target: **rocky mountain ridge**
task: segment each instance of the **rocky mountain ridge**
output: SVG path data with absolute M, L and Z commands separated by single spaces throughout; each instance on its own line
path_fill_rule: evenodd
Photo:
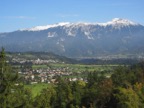
M 18 30 L 13 32 L 5 33 L 1 33 L 0 36 L 0 41 L 1 39 L 0 46 L 1 46 L 5 47 L 7 51 L 20 52 L 31 51 L 40 52 L 38 51 L 47 52 L 51 52 L 69 57 L 94 57 L 103 55 L 118 54 L 143 54 L 144 52 L 144 26 L 140 24 L 136 23 L 133 22 L 126 19 L 115 18 L 115 19 L 106 23 L 85 23 L 81 22 L 77 23 L 73 23 L 65 22 L 51 25 L 43 26 L 39 26 L 31 28 Z

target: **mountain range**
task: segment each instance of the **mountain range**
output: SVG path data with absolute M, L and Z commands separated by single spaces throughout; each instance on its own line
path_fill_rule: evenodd
M 39 26 L 26 29 L 21 29 L 16 31 L 3 33 L 0 33 L 0 47 L 5 47 L 6 51 L 19 52 L 26 52 L 30 51 L 39 52 L 53 52 L 53 53 L 69 57 L 75 57 L 73 58 L 84 57 L 93 57 L 104 56 L 114 54 L 144 54 L 144 26 L 140 24 L 136 23 L 133 22 L 126 19 L 116 18 L 112 19 L 114 20 L 104 23 L 83 23 L 85 22 L 74 23 L 66 22 L 43 26 Z

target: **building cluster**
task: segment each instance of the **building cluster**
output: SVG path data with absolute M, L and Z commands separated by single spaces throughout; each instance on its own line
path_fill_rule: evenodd
M 73 72 L 70 72 L 69 67 L 65 67 L 63 68 L 52 69 L 48 68 L 30 69 L 26 69 L 21 72 L 18 73 L 21 74 L 22 77 L 23 75 L 25 83 L 29 84 L 42 83 L 40 82 L 45 83 L 57 83 L 57 78 L 59 77 L 63 77 L 70 81 L 73 81 L 82 80 L 84 79 L 78 76 L 80 75 L 76 76 L 75 76 Z M 79 74 L 81 73 L 76 73 Z
M 20 64 L 27 63 L 37 64 L 41 64 L 54 63 L 59 63 L 61 61 L 51 59 L 47 60 L 43 60 L 38 58 L 39 59 L 34 59 L 28 60 L 24 58 L 12 58 L 11 61 L 13 63 L 22 63 Z M 63 61 L 63 63 L 64 63 L 64 62 Z

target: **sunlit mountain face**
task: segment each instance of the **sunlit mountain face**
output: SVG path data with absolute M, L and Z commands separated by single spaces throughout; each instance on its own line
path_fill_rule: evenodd
M 103 55 L 118 54 L 143 54 L 144 52 L 144 26 L 140 24 L 136 23 L 133 22 L 126 19 L 115 18 L 115 19 L 106 23 L 85 23 L 81 22 L 77 23 L 64 22 L 51 25 L 32 27 L 34 28 L 23 29 L 12 32 L 4 33 L 0 33 L 0 44 L 1 48 L 3 46 L 8 51 L 18 52 L 33 51 L 40 52 L 38 51 L 51 52 L 61 55 L 64 55 L 68 57 L 94 57 Z

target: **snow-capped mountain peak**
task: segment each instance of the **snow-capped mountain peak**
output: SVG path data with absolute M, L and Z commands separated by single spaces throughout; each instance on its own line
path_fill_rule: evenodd
M 113 20 L 106 23 L 98 23 L 101 25 L 105 26 L 110 25 L 114 25 L 112 26 L 116 25 L 119 26 L 117 25 L 123 26 L 136 25 L 140 25 L 137 23 L 135 23 L 129 20 L 120 18 L 113 18 L 115 19 L 111 19 Z
M 116 24 L 120 24 L 133 25 L 137 25 L 137 24 L 129 20 L 120 18 L 114 18 L 111 22 L 111 23 Z
M 37 31 L 44 30 L 55 27 L 62 26 L 70 24 L 69 22 L 63 22 L 59 23 L 50 25 L 42 26 L 38 26 L 26 29 L 22 29 L 19 31 Z

